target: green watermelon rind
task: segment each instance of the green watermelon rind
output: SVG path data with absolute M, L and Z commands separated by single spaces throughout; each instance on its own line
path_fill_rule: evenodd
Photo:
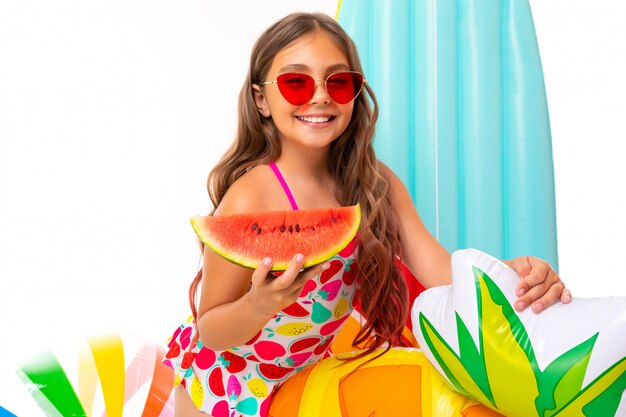
M 191 224 L 195 232 L 202 242 L 214 252 L 224 258 L 236 264 L 247 268 L 256 269 L 259 265 L 262 259 L 252 259 L 248 257 L 240 256 L 236 253 L 232 253 L 220 243 L 219 239 L 211 235 L 203 226 L 203 220 L 207 217 L 198 215 L 190 218 Z M 344 234 L 343 238 L 338 241 L 334 244 L 329 244 L 324 251 L 320 250 L 318 254 L 306 257 L 304 261 L 303 268 L 307 268 L 324 262 L 333 257 L 348 245 L 355 238 L 360 226 L 361 215 L 360 204 L 341 208 L 351 209 L 352 221 L 351 228 Z M 291 260 L 275 260 L 272 266 L 272 271 L 282 271 L 286 270 Z M 299 210 L 304 214 L 312 210 Z M 262 217 L 263 213 L 253 213 Z M 271 212 L 267 214 L 275 214 L 278 212 Z M 314 211 L 321 211 L 317 209 Z

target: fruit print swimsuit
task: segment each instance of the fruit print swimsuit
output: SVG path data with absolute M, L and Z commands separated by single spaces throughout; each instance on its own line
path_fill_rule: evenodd
M 192 318 L 178 328 L 172 336 L 164 363 L 175 370 L 175 385 L 181 384 L 187 391 L 195 405 L 202 411 L 216 417 L 267 416 L 272 392 L 284 381 L 292 375 L 317 362 L 323 358 L 342 324 L 350 315 L 354 306 L 355 281 L 354 268 L 349 268 L 354 261 L 355 240 L 330 260 L 332 267 L 306 282 L 296 302 L 279 312 L 246 344 L 223 351 L 214 351 L 204 347 L 197 338 L 197 331 Z M 284 189 L 294 210 L 298 208 L 288 187 L 273 161 L 270 165 Z

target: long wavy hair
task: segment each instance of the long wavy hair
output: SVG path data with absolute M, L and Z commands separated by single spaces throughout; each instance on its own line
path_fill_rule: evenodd
M 351 119 L 345 131 L 331 144 L 329 168 L 335 180 L 337 201 L 344 206 L 360 203 L 362 218 L 359 234 L 356 270 L 360 301 L 367 322 L 355 337 L 353 344 L 366 348 L 363 356 L 388 342 L 392 344 L 399 341 L 408 313 L 408 290 L 395 258 L 401 256 L 397 219 L 390 201 L 390 191 L 388 182 L 381 172 L 373 147 L 373 140 L 378 111 L 376 99 L 370 87 L 365 84 L 363 93 L 356 98 Z M 335 20 L 323 14 L 294 13 L 276 22 L 261 35 L 253 47 L 247 76 L 239 95 L 238 103 L 239 109 L 237 134 L 233 143 L 209 175 L 207 185 L 212 204 L 217 207 L 231 185 L 251 168 L 278 159 L 281 149 L 277 128 L 271 118 L 264 118 L 256 108 L 251 85 L 264 81 L 276 54 L 292 42 L 308 34 L 321 31 L 330 36 L 347 57 L 351 70 L 363 72 L 354 43 Z M 189 299 L 194 317 L 198 316 L 195 301 L 202 274 L 200 270 L 189 289 Z

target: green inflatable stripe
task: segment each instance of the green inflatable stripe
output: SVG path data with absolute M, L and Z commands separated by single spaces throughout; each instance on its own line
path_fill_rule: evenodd
M 82 417 L 87 415 L 79 400 L 76 393 L 57 359 L 52 352 L 48 351 L 41 354 L 22 365 L 18 373 L 23 380 L 25 384 L 32 384 L 31 394 L 42 410 L 49 416 L 53 416 L 58 415 L 64 417 Z

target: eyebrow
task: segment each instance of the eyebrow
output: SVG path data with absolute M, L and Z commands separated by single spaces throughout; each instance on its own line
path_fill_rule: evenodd
M 286 70 L 311 70 L 311 68 L 306 65 L 302 64 L 290 64 L 283 67 L 278 71 L 282 72 Z M 350 67 L 346 64 L 340 63 L 342 64 L 335 64 L 330 66 L 326 68 L 326 71 L 329 72 L 339 69 L 350 69 Z

